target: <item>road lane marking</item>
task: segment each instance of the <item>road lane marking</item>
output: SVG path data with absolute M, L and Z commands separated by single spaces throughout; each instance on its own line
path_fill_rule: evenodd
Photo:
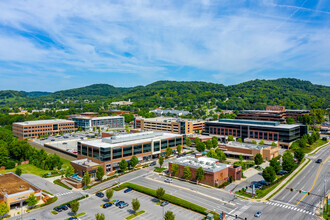
M 307 192 L 309 192 L 313 189 L 316 182 L 320 174 L 325 163 L 329 160 L 330 156 L 328 156 L 324 162 L 319 166 L 317 173 L 312 186 L 310 190 Z M 308 193 L 307 193 L 297 202 L 296 207 L 306 196 L 307 194 L 308 196 Z

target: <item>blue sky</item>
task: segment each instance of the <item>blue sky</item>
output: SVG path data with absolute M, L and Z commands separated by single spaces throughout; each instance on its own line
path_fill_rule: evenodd
M 55 91 L 63 89 L 75 88 L 96 83 L 107 83 L 115 86 L 128 87 L 138 85 L 145 85 L 158 80 L 167 80 L 190 81 L 195 80 L 219 83 L 230 85 L 254 79 L 273 79 L 283 77 L 293 77 L 310 81 L 317 84 L 330 86 L 330 4 L 325 0 L 255 0 L 181 1 L 176 0 L 126 1 L 90 1 L 64 0 L 48 1 L 42 0 L 12 1 L 0 1 L 0 89 L 10 89 L 32 91 Z

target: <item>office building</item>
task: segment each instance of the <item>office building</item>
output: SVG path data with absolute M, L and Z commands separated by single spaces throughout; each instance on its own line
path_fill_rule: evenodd
M 12 126 L 12 130 L 14 135 L 20 139 L 35 138 L 36 138 L 41 135 L 51 135 L 61 133 L 66 133 L 73 132 L 76 130 L 74 121 L 61 119 L 53 119 L 49 120 L 43 120 L 29 121 L 13 123 Z
M 253 159 L 258 153 L 262 155 L 264 161 L 268 161 L 278 156 L 279 154 L 279 147 L 277 146 L 261 145 L 259 144 L 243 143 L 231 141 L 225 144 L 220 144 L 219 148 L 225 153 L 227 157 L 238 158 L 241 156 L 245 159 Z
M 71 115 L 69 118 L 74 121 L 77 128 L 80 127 L 85 130 L 90 130 L 94 128 L 92 127 L 99 128 L 122 128 L 125 126 L 124 121 L 124 117 L 122 116 L 112 116 L 96 117 L 92 117 L 77 115 Z
M 280 145 L 290 146 L 292 142 L 298 139 L 304 135 L 308 133 L 308 127 L 304 125 L 292 124 L 290 125 L 286 124 L 282 124 L 279 122 L 261 121 L 251 120 L 229 119 L 219 119 L 221 120 L 205 122 L 205 134 L 216 136 L 221 140 L 225 142 L 228 136 L 231 135 L 235 138 L 241 138 L 244 142 L 244 139 L 257 140 L 263 140 L 271 142 L 279 142 Z
M 204 127 L 205 121 L 199 120 L 195 120 L 176 118 L 161 117 L 153 118 L 145 118 L 137 117 L 139 118 L 135 118 L 135 122 L 134 125 L 136 129 L 140 129 L 144 131 L 158 131 L 169 132 L 179 134 L 186 134 L 199 133 L 203 131 Z
M 9 208 L 19 207 L 24 204 L 25 204 L 25 200 L 32 194 L 36 194 L 35 195 L 39 201 L 42 197 L 41 189 L 34 185 L 21 178 L 21 177 L 11 172 L 7 172 L 9 173 L 0 174 L 0 203 L 5 202 Z
M 164 115 L 168 115 L 172 116 L 174 115 L 179 116 L 183 116 L 181 115 L 185 116 L 191 113 L 189 111 L 181 110 L 168 110 L 158 109 L 154 109 L 156 110 L 152 110 L 148 112 L 152 112 L 159 116 Z
M 183 173 L 184 167 L 188 166 L 192 174 L 190 180 L 196 181 L 196 173 L 198 168 L 202 167 L 204 171 L 204 177 L 201 183 L 202 183 L 214 186 L 219 186 L 228 180 L 229 176 L 234 180 L 240 180 L 242 175 L 240 166 L 222 163 L 219 163 L 218 159 L 211 158 L 203 156 L 197 154 L 195 157 L 191 156 L 182 157 L 177 159 L 173 161 L 169 161 L 169 169 L 170 173 L 173 173 L 172 166 L 175 162 L 179 167 L 178 173 L 176 176 L 183 178 Z
M 165 155 L 166 148 L 169 147 L 175 150 L 177 145 L 185 146 L 186 142 L 186 137 L 183 135 L 153 131 L 145 132 L 131 134 L 124 134 L 95 140 L 83 141 L 78 142 L 77 151 L 77 161 L 71 161 L 71 164 L 79 174 L 81 177 L 84 172 L 89 172 L 91 175 L 96 172 L 97 167 L 99 166 L 103 167 L 105 172 L 108 173 L 115 171 L 119 168 L 119 162 L 123 159 L 129 161 L 134 154 L 137 157 L 139 161 L 146 161 L 157 158 L 161 155 Z M 83 162 L 78 161 L 82 159 L 88 159 Z

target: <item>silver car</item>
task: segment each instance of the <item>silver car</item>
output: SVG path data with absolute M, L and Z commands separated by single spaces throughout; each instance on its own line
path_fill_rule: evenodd
M 172 179 L 168 178 L 164 180 L 164 182 L 171 183 L 172 183 Z

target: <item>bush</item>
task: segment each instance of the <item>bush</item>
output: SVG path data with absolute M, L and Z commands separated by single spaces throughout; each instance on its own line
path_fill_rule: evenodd
M 217 187 L 219 188 L 223 188 L 231 183 L 229 182 L 225 181 L 227 182 L 225 182 L 219 186 Z

